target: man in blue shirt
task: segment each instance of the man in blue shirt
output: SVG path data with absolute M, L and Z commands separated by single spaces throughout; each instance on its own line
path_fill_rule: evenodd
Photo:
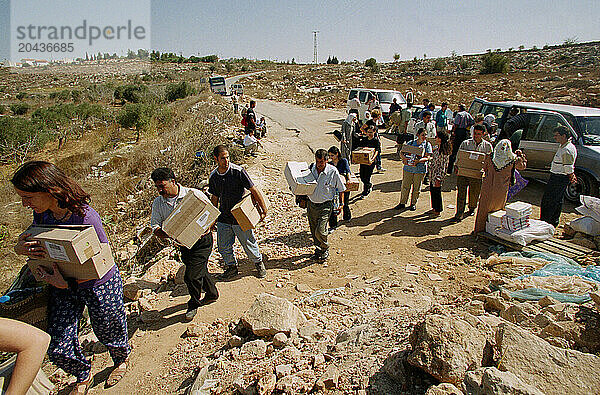
M 444 102 L 441 104 L 441 108 L 436 114 L 436 128 L 437 132 L 443 131 L 447 131 L 447 121 L 448 121 L 446 112 L 448 107 L 448 103 Z
M 344 192 L 346 189 L 345 184 L 336 167 L 327 163 L 328 157 L 327 151 L 323 149 L 318 149 L 315 153 L 315 164 L 311 166 L 311 171 L 314 177 L 317 182 L 317 186 L 312 194 L 308 196 L 307 213 L 311 234 L 313 238 L 315 247 L 315 252 L 311 258 L 320 261 L 325 261 L 329 256 L 329 245 L 327 241 L 328 233 L 328 222 L 333 209 L 333 200 L 336 193 L 339 194 L 340 207 L 342 207 L 344 202 Z M 341 208 L 337 208 L 338 212 Z

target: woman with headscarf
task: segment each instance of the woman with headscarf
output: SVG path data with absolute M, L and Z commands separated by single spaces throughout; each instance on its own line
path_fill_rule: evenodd
M 496 132 L 497 125 L 495 122 L 496 117 L 492 114 L 487 114 L 484 118 L 483 124 L 487 131 L 490 141 L 489 139 L 490 143 L 491 141 L 494 136 Z
M 518 149 L 514 154 L 512 151 L 510 140 L 505 139 L 498 142 L 491 156 L 487 155 L 485 160 L 484 167 L 485 174 L 483 178 L 477 214 L 475 224 L 475 233 L 485 231 L 485 227 L 488 215 L 488 213 L 503 209 L 506 203 L 508 191 L 515 178 L 515 170 L 525 170 L 527 161 L 524 154 Z
M 350 159 L 353 143 L 353 133 L 357 119 L 357 115 L 354 113 L 349 113 L 347 118 L 344 121 L 341 128 L 342 138 L 340 143 L 341 145 L 340 147 L 341 157 L 349 161 Z

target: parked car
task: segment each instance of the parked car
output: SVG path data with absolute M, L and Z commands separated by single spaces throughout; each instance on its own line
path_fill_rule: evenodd
M 568 187 L 564 197 L 573 202 L 578 202 L 580 194 L 595 196 L 599 196 L 600 174 L 600 109 L 587 107 L 543 103 L 510 101 L 500 102 L 490 102 L 476 97 L 471 105 L 469 111 L 473 116 L 477 113 L 490 114 L 495 115 L 499 132 L 508 119 L 510 110 L 515 107 L 520 111 L 525 110 L 530 115 L 527 126 L 522 130 L 515 131 L 522 134 L 517 147 L 524 152 L 528 159 L 527 170 L 522 172 L 524 176 L 546 181 L 550 175 L 550 166 L 558 146 L 553 137 L 553 129 L 560 125 L 565 126 L 571 133 L 572 141 L 577 149 L 577 159 L 575 165 L 575 173 L 578 179 L 578 183 Z
M 353 88 L 349 91 L 348 102 L 358 96 L 360 102 L 359 115 L 359 119 L 362 123 L 368 118 L 366 114 L 368 110 L 367 101 L 373 96 L 375 96 L 380 104 L 384 122 L 387 123 L 389 118 L 389 110 L 394 98 L 396 98 L 398 103 L 402 108 L 406 108 L 407 101 L 399 91 L 390 90 L 359 88 Z M 347 110 L 349 110 L 348 106 Z

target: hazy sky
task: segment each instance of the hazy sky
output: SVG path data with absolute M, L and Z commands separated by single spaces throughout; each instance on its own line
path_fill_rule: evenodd
M 392 61 L 394 53 L 399 53 L 402 59 L 445 56 L 456 50 L 458 54 L 481 52 L 492 49 L 562 43 L 566 38 L 577 37 L 580 42 L 600 40 L 600 0 L 561 1 L 557 0 L 515 0 L 493 1 L 482 0 L 444 1 L 433 0 L 429 1 L 382 0 L 375 2 L 344 0 L 271 0 L 257 1 L 153 0 L 151 14 L 151 48 L 186 54 L 217 54 L 220 58 L 243 57 L 260 59 L 285 60 L 294 58 L 298 62 L 311 62 L 313 58 L 313 30 L 318 30 L 318 45 L 319 61 L 324 62 L 330 54 L 341 60 L 362 60 L 374 56 L 379 62 Z M 0 0 L 0 60 L 9 57 L 10 19 L 10 0 Z M 119 10 L 110 10 L 119 15 Z

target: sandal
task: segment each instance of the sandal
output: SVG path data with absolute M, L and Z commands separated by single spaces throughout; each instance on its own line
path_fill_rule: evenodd
M 113 369 L 113 370 L 110 374 L 105 383 L 105 388 L 109 388 L 117 384 L 124 376 L 127 371 L 128 367 L 128 361 L 125 361 Z
M 90 372 L 90 377 L 86 380 L 82 382 L 76 383 L 75 382 L 74 387 L 69 393 L 69 395 L 83 395 L 87 394 L 93 380 L 92 379 L 91 373 Z

